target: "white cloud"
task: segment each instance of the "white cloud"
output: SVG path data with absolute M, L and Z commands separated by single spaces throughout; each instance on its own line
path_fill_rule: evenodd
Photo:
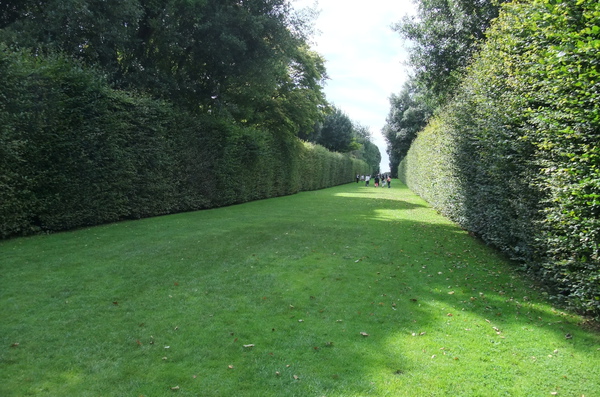
M 344 111 L 352 120 L 370 127 L 374 143 L 378 145 L 382 156 L 381 167 L 383 171 L 389 170 L 389 159 L 386 153 L 386 146 L 381 131 L 389 110 L 388 98 L 391 94 L 399 92 L 407 76 L 406 67 L 402 64 L 406 59 L 406 52 L 403 41 L 398 34 L 391 29 L 391 25 L 399 21 L 405 15 L 414 13 L 414 6 L 411 0 L 373 0 L 367 3 L 344 0 L 320 0 L 317 7 L 321 12 L 316 22 L 317 29 L 321 33 L 315 38 L 316 44 L 313 48 L 325 57 L 328 74 L 330 79 L 325 87 L 325 92 L 328 100 Z M 296 8 L 313 5 L 314 0 L 298 0 L 293 3 Z

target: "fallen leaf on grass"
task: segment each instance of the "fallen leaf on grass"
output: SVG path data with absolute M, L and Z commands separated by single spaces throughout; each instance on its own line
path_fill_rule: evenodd
M 171 390 L 176 391 L 180 389 L 180 387 L 178 386 L 174 386 L 176 387 L 171 387 Z
M 228 365 L 228 369 L 234 369 L 234 366 L 232 365 Z
M 251 348 L 255 346 L 254 344 L 247 344 L 242 346 L 245 348 Z
M 300 379 L 299 376 L 295 375 L 293 375 L 294 380 L 299 380 Z
M 368 333 L 364 332 L 360 332 L 360 336 L 361 335 L 365 337 L 367 337 L 370 335 Z
M 10 346 L 12 347 L 15 348 L 13 347 L 18 347 L 19 345 L 19 343 L 17 342 L 14 343 Z

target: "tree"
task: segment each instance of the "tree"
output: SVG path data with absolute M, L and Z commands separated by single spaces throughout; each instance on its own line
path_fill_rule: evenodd
M 332 151 L 343 152 L 347 152 L 352 150 L 352 144 L 354 136 L 353 124 L 350 118 L 341 110 L 335 107 L 334 107 L 332 112 L 326 115 L 322 125 L 317 127 L 318 129 L 316 143 L 321 145 Z
M 431 100 L 438 105 L 444 103 L 460 81 L 460 77 L 479 45 L 485 37 L 485 31 L 489 27 L 491 20 L 498 16 L 498 9 L 503 0 L 418 0 L 418 16 L 406 16 L 394 26 L 394 30 L 411 43 L 409 64 L 415 69 L 417 81 L 430 90 Z
M 358 123 L 354 123 L 353 128 L 354 130 L 355 142 L 361 146 L 357 151 L 356 157 L 364 160 L 370 166 L 374 173 L 378 173 L 379 171 L 381 159 L 381 154 L 378 147 L 371 141 L 372 137 L 369 128 Z
M 0 21 L 0 40 L 16 47 L 27 48 L 34 53 L 61 53 L 71 55 L 89 66 L 102 70 L 115 88 L 147 92 L 155 97 L 168 100 L 191 110 L 227 117 L 242 123 L 264 124 L 266 119 L 283 120 L 279 125 L 292 134 L 313 124 L 319 114 L 317 108 L 326 105 L 322 89 L 325 72 L 322 59 L 307 49 L 306 41 L 310 33 L 312 13 L 293 14 L 289 0 L 89 0 L 49 0 L 45 2 L 27 0 L 2 2 L 0 6 L 4 13 Z M 300 103 L 295 108 L 291 103 Z
M 287 129 L 305 138 L 313 131 L 316 124 L 323 121 L 328 105 L 322 87 L 327 76 L 323 58 L 315 52 L 309 49 L 307 45 L 302 45 L 295 50 L 289 63 L 281 65 L 277 82 L 277 87 L 273 95 L 263 98 L 262 106 L 255 103 L 255 109 L 253 115 L 249 115 L 249 119 L 254 123 L 260 125 L 267 125 L 271 129 Z
M 390 110 L 388 115 L 382 132 L 388 145 L 388 154 L 390 158 L 390 165 L 392 174 L 396 176 L 397 169 L 399 164 L 406 155 L 410 147 L 418 132 L 425 127 L 430 117 L 433 113 L 431 108 L 426 101 L 426 94 L 424 94 L 413 78 L 406 82 L 399 94 L 393 94 L 390 98 Z

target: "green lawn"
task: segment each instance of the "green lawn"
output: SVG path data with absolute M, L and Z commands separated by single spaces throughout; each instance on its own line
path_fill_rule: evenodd
M 582 318 L 555 308 L 508 261 L 438 214 L 396 180 L 390 189 L 353 184 L 224 208 L 114 224 L 64 233 L 0 242 L 0 396 L 527 396 L 600 396 L 600 334 L 580 325 Z

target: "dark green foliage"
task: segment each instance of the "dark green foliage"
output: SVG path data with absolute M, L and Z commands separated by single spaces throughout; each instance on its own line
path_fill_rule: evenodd
M 316 143 L 332 151 L 341 153 L 345 153 L 356 159 L 365 161 L 371 169 L 371 173 L 378 173 L 381 160 L 381 154 L 378 147 L 371 141 L 372 137 L 368 127 L 364 126 L 352 121 L 342 110 L 334 106 L 331 106 L 327 108 L 322 122 L 315 123 L 310 133 L 304 132 L 299 134 L 300 138 L 309 142 Z
M 255 0 L 248 2 L 228 0 L 111 0 L 107 1 L 51 0 L 43 2 L 26 0 L 22 2 L 9 1 L 0 3 L 6 14 L 0 21 L 0 40 L 18 48 L 27 49 L 35 54 L 59 53 L 66 54 L 103 71 L 112 87 L 145 92 L 193 111 L 231 117 L 238 122 L 262 127 L 266 124 L 277 125 L 281 132 L 294 134 L 308 129 L 322 117 L 318 107 L 326 105 L 322 89 L 325 70 L 322 58 L 306 47 L 307 18 L 311 15 L 293 14 L 288 0 Z
M 316 142 L 330 150 L 338 152 L 347 152 L 353 149 L 351 146 L 353 138 L 353 125 L 351 120 L 344 112 L 339 109 L 334 107 L 333 111 L 325 116 L 325 119 L 318 129 Z
M 410 63 L 416 73 L 416 80 L 423 88 L 427 90 L 432 104 L 436 106 L 444 103 L 460 82 L 460 78 L 464 70 L 469 63 L 472 56 L 477 50 L 492 19 L 496 18 L 498 14 L 498 8 L 502 1 L 486 0 L 418 0 L 418 16 L 407 16 L 393 27 L 403 38 L 410 41 Z
M 529 91 L 517 86 L 518 93 L 527 98 L 534 132 L 531 137 L 539 152 L 537 161 L 542 171 L 538 182 L 548 194 L 544 204 L 541 245 L 548 250 L 543 262 L 543 272 L 558 283 L 559 293 L 568 296 L 572 304 L 600 313 L 600 147 L 600 111 L 598 107 L 600 100 L 600 3 L 593 1 L 582 1 L 562 3 L 551 1 L 537 1 L 530 7 L 524 7 L 528 17 L 518 35 L 530 36 L 519 49 L 523 57 L 523 66 L 514 70 L 514 76 L 525 83 L 532 82 Z M 507 10 L 507 19 L 514 18 L 522 10 L 518 7 Z
M 378 147 L 373 143 L 368 140 L 362 144 L 361 153 L 358 158 L 363 160 L 371 167 L 373 175 L 380 172 L 381 154 Z
M 111 89 L 100 75 L 64 56 L 34 57 L 2 47 L 0 54 L 0 82 L 4 88 L 0 94 L 0 236 L 25 235 L 40 231 L 55 231 L 131 218 L 138 218 L 226 205 L 351 182 L 357 172 L 369 172 L 364 162 L 313 147 L 305 147 L 296 137 L 286 134 L 271 134 L 214 116 L 200 116 L 143 95 L 133 95 Z
M 317 148 L 305 149 L 296 137 L 323 119 L 323 110 L 327 105 L 321 86 L 326 75 L 323 59 L 307 47 L 312 12 L 294 13 L 288 0 L 120 0 L 98 1 L 64 0 L 34 1 L 0 1 L 0 40 L 3 44 L 0 60 L 0 156 L 0 237 L 43 231 L 63 230 L 87 225 L 232 204 L 292 193 L 308 187 L 323 187 L 350 181 L 356 171 L 368 172 L 368 164 L 332 154 L 322 154 Z M 314 167 L 318 184 L 302 180 Z M 308 149 L 308 161 L 314 161 L 318 166 L 301 161 Z
M 390 110 L 384 127 L 382 132 L 386 140 L 390 159 L 390 168 L 394 177 L 397 177 L 397 169 L 400 162 L 406 155 L 418 131 L 422 130 L 431 116 L 432 110 L 428 105 L 426 101 L 426 95 L 412 77 L 403 87 L 401 91 L 398 95 L 392 95 L 390 99 Z
M 534 0 L 530 2 L 505 5 L 500 17 L 489 32 L 489 37 L 454 98 L 418 137 L 400 168 L 400 173 L 413 188 L 466 228 L 520 261 L 548 284 L 556 299 L 589 314 L 600 315 L 600 164 L 600 116 L 597 105 L 600 101 L 600 4 L 595 1 L 568 1 Z
M 409 44 L 409 65 L 413 68 L 413 73 L 398 95 L 393 95 L 390 99 L 390 111 L 383 130 L 388 145 L 391 173 L 395 176 L 398 165 L 406 155 L 418 131 L 424 128 L 436 109 L 440 108 L 453 96 L 472 57 L 478 50 L 485 37 L 485 33 L 493 19 L 497 17 L 499 5 L 505 1 L 485 0 L 417 0 L 417 16 L 406 16 L 393 27 Z

